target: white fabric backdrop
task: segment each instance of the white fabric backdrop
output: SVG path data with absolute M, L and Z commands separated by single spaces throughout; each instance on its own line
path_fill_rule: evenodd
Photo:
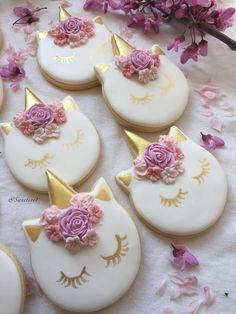
M 94 123 L 97 127 L 102 140 L 102 155 L 94 175 L 78 190 L 87 192 L 92 185 L 100 176 L 104 176 L 114 192 L 117 199 L 128 211 L 134 219 L 140 234 L 142 246 L 142 261 L 140 271 L 134 284 L 127 294 L 118 302 L 111 307 L 99 312 L 104 314 L 143 313 L 153 314 L 162 312 L 163 307 L 169 306 L 178 313 L 185 313 L 186 307 L 194 297 L 183 297 L 179 301 L 170 303 L 168 294 L 160 298 L 155 295 L 155 288 L 171 268 L 168 261 L 171 253 L 170 246 L 171 240 L 150 231 L 138 220 L 126 196 L 115 183 L 114 175 L 130 166 L 131 160 L 131 155 L 122 135 L 123 129 L 116 122 L 104 103 L 100 88 L 95 88 L 86 91 L 70 93 L 77 101 L 81 109 Z M 223 118 L 225 126 L 222 135 L 226 142 L 226 148 L 213 153 L 221 164 L 228 178 L 229 190 L 228 202 L 223 215 L 213 228 L 196 237 L 183 241 L 199 259 L 200 265 L 195 272 L 203 285 L 209 285 L 214 289 L 216 296 L 216 301 L 212 307 L 207 310 L 203 308 L 201 313 L 230 314 L 236 313 L 236 266 L 236 195 L 233 191 L 236 183 L 235 175 L 236 169 L 235 157 L 236 147 L 235 139 L 236 129 L 236 122 L 235 117 Z M 181 66 L 187 76 L 192 89 L 190 100 L 186 111 L 176 125 L 180 128 L 194 140 L 200 144 L 199 132 L 213 132 L 209 127 L 209 118 L 199 115 L 199 99 L 193 91 L 195 85 L 205 83 L 211 78 L 226 95 L 227 102 L 235 105 L 236 93 L 235 89 L 236 71 L 236 52 L 232 52 L 224 45 L 211 38 L 209 56 L 201 60 L 198 64 L 190 62 L 187 66 Z M 48 196 L 31 192 L 17 183 L 7 168 L 2 152 L 0 162 L 0 241 L 10 247 L 17 255 L 27 271 L 31 273 L 28 247 L 21 226 L 22 219 L 38 217 L 42 209 L 48 206 Z M 45 81 L 39 71 L 35 58 L 29 58 L 26 63 L 27 78 L 22 82 L 22 89 L 14 94 L 9 88 L 8 82 L 4 84 L 5 94 L 4 106 L 0 114 L 0 122 L 8 122 L 16 112 L 22 110 L 24 97 L 23 88 L 28 86 L 43 99 L 63 98 L 68 92 L 58 89 Z M 0 1 L 0 25 L 4 33 L 5 38 L 18 47 L 25 45 L 22 33 L 14 33 L 11 29 L 11 24 L 15 19 L 11 12 L 13 7 L 17 5 L 25 5 L 24 1 L 10 1 Z M 27 298 L 25 309 L 25 314 L 45 314 L 66 313 L 58 311 L 43 295 Z M 173 32 L 172 26 L 165 26 L 160 35 L 143 36 L 143 32 L 136 32 L 132 39 L 138 47 L 150 46 L 156 42 L 164 48 Z M 52 19 L 56 20 L 58 15 L 57 8 L 59 1 L 49 1 L 41 0 L 36 2 L 39 6 L 48 6 L 48 11 L 42 15 L 40 25 L 47 29 L 48 22 Z M 111 14 L 103 17 L 110 30 L 118 32 L 121 25 L 125 22 L 125 18 Z M 76 14 L 92 15 L 92 13 L 84 13 L 82 9 L 82 0 L 74 1 L 70 12 Z M 23 198 L 38 198 L 38 202 L 11 202 L 11 198 L 17 196 Z M 178 62 L 178 56 L 173 53 L 167 53 L 173 61 Z M 156 139 L 158 134 L 143 135 L 152 140 Z M 236 28 L 227 31 L 236 38 Z M 0 151 L 4 152 L 2 139 L 0 139 Z M 225 291 L 229 293 L 228 297 L 224 296 Z M 229 3 L 233 1 L 224 1 Z

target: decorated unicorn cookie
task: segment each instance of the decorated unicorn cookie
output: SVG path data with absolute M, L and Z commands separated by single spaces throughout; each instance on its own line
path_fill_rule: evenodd
M 225 176 L 219 164 L 212 154 L 203 148 L 193 142 L 176 127 L 172 127 L 168 135 L 161 136 L 157 142 L 151 143 L 130 132 L 126 131 L 127 138 L 136 158 L 131 169 L 124 171 L 117 175 L 116 179 L 123 189 L 128 192 L 136 210 L 142 220 L 151 228 L 169 235 L 184 236 L 194 235 L 203 231 L 213 225 L 223 212 L 227 196 L 227 185 Z
M 80 18 L 72 17 L 64 8 L 60 7 L 59 22 L 52 25 L 48 32 L 38 32 L 38 38 L 39 44 L 37 57 L 39 65 L 45 78 L 53 84 L 62 88 L 72 90 L 76 90 L 85 89 L 99 85 L 94 72 L 94 64 L 104 62 L 108 60 L 112 60 L 112 50 L 110 40 L 111 36 L 109 32 L 103 24 L 101 17 L 98 17 L 93 20 L 86 18 Z
M 137 274 L 140 262 L 140 241 L 135 225 L 126 211 L 116 202 L 110 189 L 102 177 L 98 180 L 91 192 L 78 194 L 48 170 L 47 172 L 48 188 L 51 206 L 42 212 L 40 219 L 31 220 L 23 222 L 24 231 L 29 242 L 32 266 L 37 282 L 47 297 L 55 304 L 61 308 L 75 312 L 92 312 L 107 307 L 124 295 L 131 285 Z
M 113 51 L 115 59 L 112 63 L 96 64 L 95 69 L 97 76 L 103 87 L 103 92 L 106 103 L 111 111 L 117 119 L 119 123 L 129 128 L 135 129 L 140 131 L 149 132 L 164 128 L 178 119 L 184 111 L 188 101 L 189 89 L 186 79 L 182 72 L 168 59 L 157 45 L 148 50 L 139 50 L 134 48 L 117 35 L 113 35 L 112 39 Z
M 45 175 L 45 171 L 48 167 L 63 176 L 68 183 L 74 186 L 84 181 L 94 169 L 96 165 L 100 152 L 100 141 L 96 129 L 84 114 L 82 114 L 74 100 L 69 95 L 61 101 L 63 102 L 52 102 L 46 105 L 36 97 L 30 90 L 26 89 L 26 94 L 25 111 L 17 114 L 13 118 L 13 122 L 0 124 L 0 129 L 3 135 L 5 144 L 5 157 L 7 165 L 13 174 L 21 183 L 34 190 L 45 192 L 47 191 L 47 183 Z
M 6 247 L 0 243 L 0 266 L 1 264 L 0 271 L 0 301 L 1 313 L 8 314 L 23 314 L 24 305 L 25 299 L 25 280 L 24 273 L 23 269 L 21 265 L 14 254 Z M 11 296 L 9 299 L 9 294 Z

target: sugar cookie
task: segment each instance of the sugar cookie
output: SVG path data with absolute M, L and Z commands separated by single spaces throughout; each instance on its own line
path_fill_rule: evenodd
M 138 50 L 134 48 L 117 35 L 113 35 L 112 38 L 113 51 L 116 59 L 111 63 L 97 64 L 95 70 L 103 88 L 103 94 L 107 105 L 116 118 L 119 123 L 129 128 L 145 132 L 152 132 L 166 127 L 170 125 L 180 117 L 184 111 L 188 101 L 189 93 L 189 89 L 187 81 L 185 77 L 178 67 L 171 62 L 157 45 L 148 50 Z
M 223 212 L 227 196 L 227 185 L 226 178 L 221 167 L 213 155 L 203 148 L 193 142 L 176 127 L 172 127 L 168 135 L 161 136 L 157 143 L 151 143 L 130 132 L 126 131 L 127 138 L 136 158 L 131 169 L 124 171 L 117 175 L 116 179 L 123 189 L 128 192 L 137 212 L 144 222 L 151 228 L 169 235 L 184 236 L 194 235 L 203 231 L 213 225 Z
M 99 85 L 99 83 L 94 72 L 94 64 L 112 60 L 112 49 L 110 41 L 111 34 L 103 24 L 101 17 L 98 17 L 93 20 L 86 18 L 78 18 L 72 17 L 64 8 L 60 7 L 59 22 L 51 26 L 49 32 L 38 32 L 38 50 L 37 57 L 40 68 L 43 74 L 47 80 L 58 87 L 70 90 L 78 90 L 85 89 Z
M 40 219 L 24 221 L 23 226 L 30 247 L 31 261 L 36 280 L 47 297 L 56 305 L 66 310 L 76 312 L 93 312 L 107 307 L 124 295 L 133 282 L 138 272 L 140 261 L 140 240 L 134 223 L 124 208 L 119 205 L 114 198 L 112 192 L 103 178 L 98 180 L 91 192 L 78 194 L 70 187 L 64 183 L 51 172 L 47 171 L 49 197 L 51 206 L 42 212 Z
M 0 297 L 1 313 L 8 314 L 23 314 L 24 305 L 25 299 L 25 290 L 26 292 L 25 283 L 25 278 L 23 269 L 16 257 L 7 247 L 0 243 L 0 266 L 1 264 L 0 271 Z M 9 299 L 9 294 L 12 296 Z
M 25 112 L 16 114 L 13 119 L 13 123 L 4 123 L 0 124 L 0 129 L 4 137 L 5 153 L 6 162 L 13 175 L 23 184 L 29 188 L 38 191 L 47 192 L 47 181 L 45 175 L 45 170 L 49 168 L 63 176 L 70 185 L 74 186 L 80 183 L 86 179 L 94 169 L 98 160 L 100 153 L 100 141 L 96 129 L 90 121 L 79 109 L 75 101 L 69 95 L 61 101 L 63 102 L 53 102 L 48 104 L 44 104 L 27 88 L 26 95 Z

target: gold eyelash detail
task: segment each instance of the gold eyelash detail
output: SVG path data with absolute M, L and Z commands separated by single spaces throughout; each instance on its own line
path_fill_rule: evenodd
M 200 184 L 205 181 L 205 177 L 207 177 L 209 175 L 210 171 L 210 163 L 205 159 L 199 161 L 201 165 L 202 169 L 200 174 L 196 176 L 192 177 L 193 179 L 197 180 L 199 184 Z
M 41 167 L 39 168 L 46 167 L 50 164 L 50 159 L 54 159 L 54 157 L 49 155 L 50 154 L 46 153 L 41 160 L 34 160 L 30 158 L 27 159 L 27 164 L 26 162 L 25 167 L 32 167 L 30 168 L 35 169 L 37 167 Z
M 121 256 L 126 256 L 126 254 L 129 248 L 128 247 L 128 242 L 122 243 L 127 239 L 127 235 L 123 236 L 125 237 L 120 237 L 119 235 L 115 235 L 115 237 L 117 241 L 117 248 L 114 254 L 110 256 L 100 256 L 107 262 L 106 267 L 109 267 L 111 262 L 113 263 L 113 266 L 115 266 L 121 262 Z
M 82 130 L 80 129 L 76 129 L 75 131 L 76 133 L 75 138 L 72 142 L 64 144 L 64 147 L 69 148 L 70 148 L 76 145 L 80 144 L 82 137 L 83 139 L 84 134 Z
M 164 206 L 170 206 L 168 207 L 173 206 L 178 207 L 186 197 L 188 193 L 189 192 L 183 192 L 180 188 L 177 194 L 174 198 L 165 198 L 164 196 L 160 195 L 160 204 L 162 204 Z
M 53 57 L 53 61 L 54 60 L 57 62 L 65 63 L 70 64 L 76 61 L 77 60 L 77 56 L 76 58 L 75 54 L 74 54 L 70 56 L 62 56 L 58 55 Z
M 170 91 L 174 86 L 175 82 L 173 78 L 169 75 L 165 75 L 165 77 L 167 81 L 168 82 L 164 85 L 160 86 L 159 87 L 163 93 L 166 93 Z
M 62 271 L 60 272 L 61 276 L 57 282 L 61 283 L 61 285 L 65 285 L 65 288 L 70 287 L 72 287 L 76 289 L 84 283 L 88 282 L 89 281 L 84 278 L 86 276 L 84 275 L 90 276 L 86 269 L 86 266 L 84 266 L 80 274 L 80 275 L 73 277 L 69 277 L 63 272 Z
M 142 97 L 138 97 L 134 95 L 131 92 L 130 96 L 130 100 L 133 102 L 131 103 L 138 104 L 142 104 L 142 105 L 147 103 L 150 102 L 153 95 L 147 92 L 146 92 L 144 96 Z

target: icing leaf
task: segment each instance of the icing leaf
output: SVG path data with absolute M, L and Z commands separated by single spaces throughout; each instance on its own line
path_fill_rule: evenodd
M 187 264 L 191 266 L 196 266 L 199 264 L 197 259 L 185 246 L 181 245 L 175 245 L 171 244 L 173 248 L 172 255 L 173 253 L 173 259 L 172 257 L 171 263 L 172 265 L 178 268 L 182 271 L 184 271 L 186 267 L 186 263 Z
M 206 135 L 201 132 L 200 132 L 202 137 L 202 141 L 205 143 L 202 146 L 205 148 L 210 150 L 213 149 L 213 150 L 217 148 L 223 147 L 225 144 L 225 143 L 220 137 L 209 134 Z

